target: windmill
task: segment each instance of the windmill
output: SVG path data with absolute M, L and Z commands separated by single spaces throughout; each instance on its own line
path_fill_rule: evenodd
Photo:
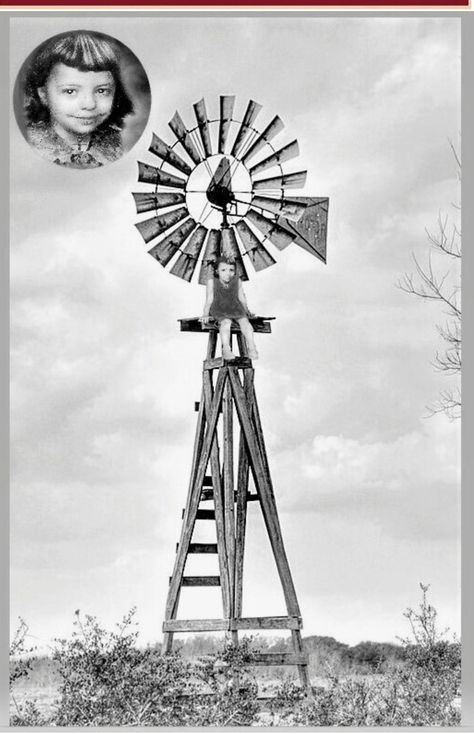
M 253 366 L 237 323 L 231 328 L 239 348 L 239 356 L 231 361 L 216 356 L 217 325 L 202 325 L 198 318 L 180 319 L 180 331 L 208 333 L 207 353 L 203 365 L 202 399 L 195 405 L 198 413 L 190 480 L 179 543 L 170 583 L 163 626 L 165 651 L 172 651 L 174 633 L 225 630 L 238 645 L 238 630 L 261 629 L 290 629 L 294 652 L 260 654 L 254 662 L 264 665 L 297 665 L 303 687 L 309 685 L 307 662 L 301 636 L 302 620 L 281 531 L 255 391 Z M 177 111 L 169 123 L 175 141 L 170 145 L 154 133 L 149 150 L 155 157 L 154 165 L 139 161 L 139 182 L 153 186 L 152 190 L 133 193 L 138 214 L 154 213 L 135 224 L 145 242 L 153 244 L 148 252 L 176 277 L 205 284 L 211 275 L 213 262 L 221 255 L 235 262 L 237 275 L 248 281 L 249 265 L 257 272 L 275 264 L 277 252 L 294 243 L 325 263 L 328 198 L 287 195 L 287 190 L 304 188 L 307 171 L 283 169 L 300 153 L 296 139 L 278 147 L 274 141 L 284 126 L 279 116 L 274 116 L 261 130 L 254 125 L 262 107 L 250 99 L 241 118 L 234 117 L 235 96 L 222 95 L 218 118 L 210 119 L 204 98 L 193 105 L 196 124 L 187 128 Z M 243 573 L 248 504 L 257 502 L 261 509 L 282 587 L 287 612 L 285 616 L 243 617 Z M 223 615 L 218 619 L 177 619 L 182 587 L 215 586 L 221 587 Z M 186 563 L 190 554 L 215 554 L 218 562 L 218 575 L 187 576 Z M 211 521 L 215 527 L 216 543 L 193 543 L 194 530 L 199 522 Z M 270 333 L 272 317 L 251 317 L 255 332 Z M 234 444 L 237 440 L 238 462 L 234 467 Z

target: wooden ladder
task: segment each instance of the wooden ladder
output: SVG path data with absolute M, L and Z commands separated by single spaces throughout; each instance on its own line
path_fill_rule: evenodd
M 172 652 L 174 633 L 192 632 L 227 631 L 237 646 L 239 630 L 257 630 L 286 629 L 291 631 L 293 653 L 262 653 L 253 657 L 252 665 L 297 665 L 302 686 L 309 689 L 308 662 L 301 636 L 302 620 L 290 569 L 283 542 L 254 386 L 254 369 L 247 353 L 245 342 L 237 326 L 231 328 L 239 347 L 239 357 L 232 361 L 216 358 L 217 328 L 210 326 L 204 329 L 209 332 L 207 354 L 203 366 L 203 382 L 196 429 L 191 474 L 181 533 L 170 583 L 163 626 L 164 638 L 163 652 Z M 248 502 L 259 502 L 282 586 L 288 616 L 242 617 L 243 571 Z M 182 586 L 221 586 L 223 614 L 222 619 L 177 619 L 180 594 Z M 217 554 L 220 575 L 196 576 L 184 575 L 188 554 Z M 215 521 L 217 543 L 192 543 L 196 521 Z M 251 320 L 255 331 L 261 333 L 271 333 L 270 318 L 256 317 Z M 234 469 L 234 421 L 237 415 L 239 430 L 238 463 L 236 475 Z M 181 331 L 203 331 L 198 319 L 182 319 Z M 222 450 L 218 440 L 218 424 L 222 421 Z M 249 474 L 253 477 L 255 492 L 249 490 Z M 208 501 L 213 501 L 213 509 L 208 508 Z

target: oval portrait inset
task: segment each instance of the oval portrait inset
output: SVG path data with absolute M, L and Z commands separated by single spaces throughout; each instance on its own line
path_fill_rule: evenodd
M 130 49 L 116 39 L 95 31 L 75 30 L 56 35 L 43 42 L 31 53 L 23 64 L 16 80 L 14 92 L 14 108 L 17 122 L 26 140 L 41 156 L 55 164 L 78 169 L 98 168 L 118 160 L 131 149 L 140 137 L 147 123 L 151 104 L 150 86 L 143 66 Z

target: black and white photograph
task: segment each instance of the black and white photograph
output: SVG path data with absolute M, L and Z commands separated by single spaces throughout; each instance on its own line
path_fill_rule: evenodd
M 150 89 L 146 73 L 138 60 L 127 47 L 107 35 L 81 30 L 73 30 L 48 39 L 32 51 L 21 68 L 16 83 L 14 104 L 18 124 L 28 143 L 50 162 L 74 168 L 95 168 L 116 161 L 134 145 L 146 126 L 150 105 Z
M 461 725 L 461 19 L 447 15 L 185 15 L 14 16 L 11 22 L 11 347 L 10 726 L 141 727 L 456 727 Z

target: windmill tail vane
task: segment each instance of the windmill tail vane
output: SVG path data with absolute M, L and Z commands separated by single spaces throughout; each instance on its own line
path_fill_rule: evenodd
M 219 116 L 215 120 L 209 117 L 204 97 L 193 105 L 196 124 L 188 128 L 177 111 L 168 124 L 175 141 L 169 144 L 153 133 L 149 151 L 155 158 L 154 164 L 138 161 L 138 182 L 147 185 L 148 190 L 133 192 L 137 213 L 148 215 L 135 225 L 144 241 L 152 244 L 149 253 L 164 267 L 169 267 L 171 273 L 190 283 L 196 273 L 199 284 L 205 284 L 209 276 L 209 268 L 220 254 L 234 260 L 239 277 L 248 281 L 246 261 L 258 272 L 276 263 L 275 254 L 293 242 L 325 263 L 328 210 L 328 197 L 287 196 L 287 190 L 304 188 L 307 174 L 306 170 L 284 171 L 284 166 L 300 154 L 297 139 L 279 147 L 274 141 L 285 126 L 277 114 L 261 131 L 254 124 L 263 107 L 250 99 L 241 118 L 234 116 L 235 96 L 221 95 L 219 103 Z

